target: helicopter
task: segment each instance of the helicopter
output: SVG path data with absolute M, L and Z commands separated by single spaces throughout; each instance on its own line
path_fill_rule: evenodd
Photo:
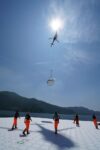
M 52 39 L 51 47 L 54 45 L 55 41 L 60 42 L 58 40 L 58 36 L 57 32 L 56 32 L 53 38 L 49 38 Z

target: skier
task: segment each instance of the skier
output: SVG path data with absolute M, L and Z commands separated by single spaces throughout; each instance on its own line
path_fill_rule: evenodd
M 23 131 L 23 135 L 27 135 L 25 133 L 26 131 L 28 135 L 29 133 L 30 121 L 32 121 L 32 120 L 29 113 L 26 113 L 25 119 L 24 122 L 26 127 L 25 128 Z
M 18 116 L 20 118 L 19 112 L 17 111 L 16 110 L 13 121 L 12 130 L 17 129 L 17 122 Z
M 53 118 L 54 122 L 55 134 L 57 134 L 57 130 L 59 122 L 60 117 L 59 116 L 57 112 L 55 112 Z
M 74 119 L 74 123 L 76 123 L 76 126 L 80 127 L 79 126 L 79 118 L 78 114 L 76 114 Z
M 92 117 L 95 128 L 98 129 L 98 125 L 96 115 L 95 117 L 95 113 Z

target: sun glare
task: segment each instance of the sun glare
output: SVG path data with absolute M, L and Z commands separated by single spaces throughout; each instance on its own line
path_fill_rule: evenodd
M 57 18 L 53 19 L 52 18 L 50 25 L 50 26 L 53 31 L 58 31 L 63 28 L 63 23 L 61 19 Z

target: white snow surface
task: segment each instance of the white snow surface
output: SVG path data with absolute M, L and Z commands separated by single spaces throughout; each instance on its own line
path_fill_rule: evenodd
M 60 119 L 58 130 L 58 135 L 54 134 L 54 128 L 53 121 L 52 119 L 42 118 L 34 118 L 33 116 L 32 121 L 30 127 L 30 133 L 29 135 L 25 137 L 21 137 L 19 136 L 22 132 L 25 127 L 24 123 L 24 119 L 23 117 L 19 119 L 18 120 L 18 129 L 13 131 L 8 131 L 8 129 L 12 126 L 13 118 L 0 118 L 0 150 L 69 150 L 67 149 L 74 150 L 100 150 L 100 130 L 95 128 L 92 121 L 80 121 L 80 127 L 76 127 L 72 120 L 64 120 Z

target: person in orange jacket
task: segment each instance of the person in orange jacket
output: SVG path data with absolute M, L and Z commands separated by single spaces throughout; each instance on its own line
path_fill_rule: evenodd
M 20 118 L 19 112 L 17 111 L 16 110 L 13 121 L 12 130 L 17 129 L 17 122 L 18 116 Z
M 23 131 L 23 135 L 27 135 L 25 133 L 26 131 L 28 135 L 29 133 L 30 121 L 32 121 L 32 120 L 29 113 L 27 113 L 25 117 L 24 122 L 26 127 L 25 128 Z
M 95 113 L 92 117 L 95 128 L 98 129 L 98 125 L 96 115 L 95 117 Z
M 79 118 L 78 114 L 76 114 L 74 119 L 74 123 L 76 123 L 76 126 L 80 127 L 79 126 Z
M 59 121 L 60 118 L 57 112 L 55 112 L 53 117 L 54 123 L 55 134 L 57 134 L 57 132 Z

